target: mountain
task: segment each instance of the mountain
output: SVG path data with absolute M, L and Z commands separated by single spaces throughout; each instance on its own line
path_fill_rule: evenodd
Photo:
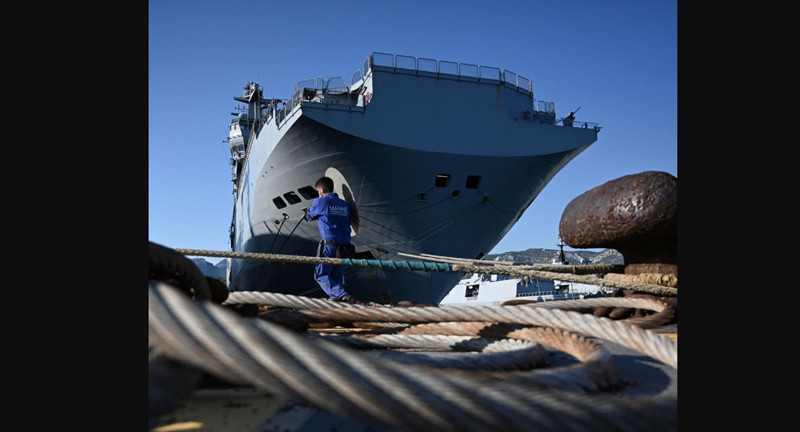
M 223 259 L 219 261 L 216 265 L 209 262 L 202 258 L 189 258 L 201 271 L 203 275 L 215 278 L 219 278 L 225 280 L 227 276 L 227 260 Z
M 508 252 L 497 254 L 489 254 L 483 259 L 489 261 L 504 261 L 529 264 L 551 264 L 557 253 L 557 249 L 530 248 L 524 251 Z M 565 260 L 571 265 L 600 264 L 615 264 L 620 265 L 624 264 L 623 256 L 615 250 L 611 249 L 605 249 L 599 252 L 584 250 L 564 250 Z
M 529 264 L 551 264 L 557 253 L 557 249 L 530 248 L 524 251 L 507 252 L 487 255 L 483 260 L 490 261 L 504 261 Z M 569 265 L 602 264 L 613 264 L 622 265 L 625 261 L 620 253 L 612 249 L 605 249 L 599 252 L 584 250 L 564 250 L 565 257 Z M 215 265 L 202 258 L 190 258 L 198 267 L 204 275 L 225 280 L 227 271 L 227 259 L 222 259 Z

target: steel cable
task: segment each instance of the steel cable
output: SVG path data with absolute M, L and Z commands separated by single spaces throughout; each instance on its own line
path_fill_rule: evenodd
M 364 335 L 332 334 L 325 335 L 324 339 L 347 347 L 361 349 L 400 349 L 409 350 L 413 349 L 433 351 L 436 355 L 430 355 L 417 351 L 406 351 L 386 352 L 385 356 L 399 362 L 417 365 L 432 366 L 442 369 L 453 369 L 479 371 L 512 371 L 525 370 L 541 366 L 545 363 L 545 350 L 538 344 L 528 341 L 509 339 L 481 338 L 477 339 L 472 336 L 422 334 L 394 334 L 374 335 L 368 338 L 360 337 Z M 461 354 L 454 356 L 446 356 L 441 354 L 466 352 L 465 351 L 477 352 L 480 354 Z
M 281 306 L 298 308 L 298 312 L 320 322 L 360 322 L 383 321 L 402 323 L 457 321 L 485 321 L 526 324 L 552 327 L 609 340 L 657 359 L 666 364 L 677 368 L 677 347 L 672 340 L 660 335 L 644 331 L 641 327 L 651 327 L 655 324 L 665 322 L 674 315 L 674 309 L 666 303 L 652 299 L 625 297 L 614 297 L 531 303 L 513 307 L 501 306 L 445 306 L 402 308 L 372 307 L 318 299 L 300 299 L 290 295 L 264 292 L 232 292 L 226 303 L 251 302 L 262 301 Z M 651 316 L 629 319 L 634 325 L 625 324 L 625 320 L 620 322 L 577 312 L 563 311 L 557 308 L 576 309 L 598 307 L 603 306 L 620 306 L 652 310 L 658 312 Z
M 441 322 L 414 325 L 399 330 L 396 334 L 438 334 L 465 335 L 487 337 L 505 337 L 533 341 L 567 353 L 583 363 L 557 367 L 541 368 L 521 374 L 506 374 L 513 379 L 525 379 L 528 384 L 553 388 L 560 387 L 577 391 L 587 390 L 594 391 L 610 385 L 613 380 L 614 372 L 612 358 L 606 350 L 596 343 L 576 334 L 551 328 L 487 322 Z M 372 335 L 361 332 L 352 334 L 351 338 L 366 338 Z M 503 374 L 489 373 L 493 377 L 503 377 Z M 377 330 L 377 334 L 387 330 Z
M 612 395 L 584 395 L 561 391 L 545 391 L 520 384 L 471 379 L 463 376 L 436 373 L 385 359 L 379 360 L 323 340 L 313 341 L 264 320 L 244 319 L 222 306 L 206 302 L 193 302 L 184 294 L 167 284 L 150 282 L 150 342 L 167 354 L 209 371 L 232 382 L 257 386 L 324 409 L 396 428 L 419 430 L 492 430 L 501 427 L 507 430 L 610 430 L 634 430 L 642 426 L 652 430 L 675 430 L 677 413 L 677 395 L 635 398 Z M 509 322 L 521 322 L 553 320 L 563 327 L 575 326 L 573 313 L 521 305 L 511 309 L 525 312 L 505 315 L 489 308 L 476 315 L 496 316 Z M 424 309 L 439 309 L 460 320 L 477 320 L 456 308 L 406 308 L 402 312 L 415 312 L 409 315 L 386 313 L 400 308 L 366 308 L 356 305 L 343 305 L 330 311 L 365 316 L 363 309 L 374 309 L 370 319 L 386 316 L 398 321 L 413 321 L 433 311 L 418 312 Z M 605 323 L 587 333 L 598 333 L 620 327 L 615 332 L 637 336 L 638 328 L 591 316 L 584 324 L 592 321 Z M 669 353 L 658 355 L 672 363 Z M 648 353 L 651 349 L 639 345 L 639 351 Z M 325 312 L 315 309 L 306 309 L 299 312 Z M 677 367 L 677 347 L 673 364 Z
M 540 307 L 537 303 L 518 305 L 513 307 L 495 306 L 460 306 L 400 308 L 368 307 L 356 305 L 334 309 L 308 309 L 298 311 L 322 322 L 353 322 L 384 321 L 413 323 L 426 322 L 459 321 L 486 321 L 535 325 L 557 328 L 577 333 L 606 339 L 654 358 L 677 369 L 677 346 L 671 339 L 645 330 L 639 327 L 610 319 L 576 312 Z M 643 299 L 625 298 L 598 298 L 594 299 L 570 300 L 570 304 L 590 300 L 601 306 L 622 304 L 648 306 L 634 301 Z M 672 309 L 669 305 L 662 303 L 665 309 Z M 575 304 L 565 307 L 581 307 Z M 622 299 L 627 302 L 614 303 Z M 558 302 L 548 302 L 540 304 L 552 304 Z

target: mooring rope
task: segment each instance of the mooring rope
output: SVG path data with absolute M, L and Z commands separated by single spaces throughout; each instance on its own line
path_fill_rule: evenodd
M 233 383 L 249 385 L 336 413 L 397 429 L 421 431 L 496 430 L 596 431 L 603 430 L 677 430 L 677 390 L 672 388 L 661 394 L 636 397 L 604 393 L 586 393 L 532 386 L 527 379 L 494 379 L 433 371 L 430 364 L 420 366 L 354 351 L 328 340 L 297 334 L 279 325 L 257 318 L 243 318 L 227 307 L 206 301 L 196 301 L 169 284 L 151 280 L 149 287 L 149 344 L 167 355 L 208 371 Z M 587 314 L 556 309 L 555 303 L 570 304 L 576 301 L 542 303 L 545 307 L 537 307 L 531 304 L 501 307 L 371 307 L 313 299 L 329 308 L 285 296 L 281 301 L 305 303 L 307 308 L 295 311 L 307 317 L 320 320 L 434 322 L 441 326 L 452 326 L 451 322 L 484 321 L 463 332 L 482 331 L 488 321 L 500 326 L 542 326 L 555 328 L 551 332 L 571 332 L 607 339 L 650 356 L 677 369 L 677 345 L 669 339 L 633 325 Z M 620 297 L 594 300 L 610 300 L 608 304 L 633 306 L 663 311 L 672 308 L 665 303 Z M 503 328 L 496 335 L 507 339 L 515 333 L 527 329 Z M 601 359 L 606 355 L 588 352 L 583 357 Z M 533 349 L 531 345 L 520 344 L 515 353 Z M 514 372 L 496 371 L 502 375 Z
M 202 300 L 207 300 L 211 298 L 210 289 L 204 275 L 194 263 L 184 256 L 175 250 L 153 242 L 149 242 L 148 249 L 148 265 L 150 273 L 157 272 L 163 273 L 153 277 L 160 278 L 173 278 L 179 281 L 181 286 L 186 286 L 195 298 Z
M 244 304 L 265 305 L 296 309 L 295 313 L 283 313 L 282 319 L 300 324 L 311 322 L 342 323 L 350 322 L 367 324 L 379 327 L 405 327 L 408 323 L 431 322 L 429 317 L 420 318 L 417 312 L 422 308 L 416 307 L 410 312 L 406 314 L 408 319 L 396 320 L 382 316 L 376 321 L 371 321 L 369 316 L 361 316 L 355 320 L 352 313 L 346 312 L 339 314 L 335 311 L 345 309 L 361 309 L 372 310 L 380 305 L 373 304 L 368 307 L 340 302 L 332 302 L 326 299 L 317 299 L 278 293 L 241 291 L 243 292 L 231 292 L 223 304 L 228 305 Z M 666 324 L 674 318 L 675 310 L 668 304 L 655 299 L 631 297 L 604 297 L 606 298 L 573 299 L 568 301 L 527 303 L 532 308 L 581 309 L 607 307 L 621 307 L 633 309 L 645 309 L 657 312 L 651 315 L 627 318 L 622 322 L 642 328 L 653 328 Z M 426 309 L 435 312 L 442 308 L 458 308 L 458 306 L 438 306 Z M 487 306 L 466 306 L 470 311 L 479 310 Z M 405 308 L 391 308 L 403 315 Z M 325 313 L 315 313 L 320 309 L 326 309 Z M 493 306 L 489 308 L 499 308 L 507 306 Z
M 547 266 L 548 271 L 534 270 L 538 266 L 523 266 L 499 265 L 491 267 L 491 271 L 487 271 L 487 267 L 482 265 L 465 264 L 425 261 L 386 260 L 314 257 L 292 255 L 234 252 L 192 249 L 174 249 L 178 252 L 192 256 L 224 257 L 228 258 L 284 262 L 284 263 L 327 264 L 369 267 L 414 271 L 500 274 L 521 277 L 582 283 L 604 287 L 618 288 L 664 296 L 676 296 L 678 292 L 677 287 L 669 287 L 648 283 L 625 280 L 613 279 L 608 280 L 596 275 L 574 274 L 566 273 L 579 271 L 573 268 L 581 266 Z M 614 270 L 615 266 L 608 266 L 603 269 Z
M 383 321 L 402 323 L 418 323 L 456 321 L 488 321 L 506 323 L 516 323 L 552 327 L 609 340 L 657 359 L 664 363 L 677 368 L 677 346 L 669 339 L 657 334 L 644 331 L 643 327 L 653 327 L 664 323 L 674 316 L 674 310 L 669 304 L 652 299 L 621 297 L 612 297 L 533 303 L 513 306 L 443 306 L 407 308 L 368 306 L 318 299 L 303 299 L 284 294 L 264 292 L 232 292 L 224 304 L 251 303 L 298 308 L 297 313 L 317 322 L 333 323 Z M 633 325 L 587 314 L 560 310 L 590 308 L 603 306 L 617 306 L 652 310 L 659 313 L 650 316 L 628 319 Z
M 485 339 L 499 338 L 516 339 L 540 343 L 565 352 L 583 363 L 564 366 L 532 369 L 531 361 L 539 361 L 521 358 L 508 359 L 505 352 L 487 360 L 473 356 L 469 358 L 459 357 L 455 364 L 442 362 L 440 357 L 432 358 L 420 355 L 410 356 L 407 351 L 397 352 L 391 351 L 379 353 L 396 361 L 423 365 L 434 364 L 441 373 L 444 366 L 457 367 L 447 373 L 470 373 L 475 372 L 481 376 L 497 379 L 510 379 L 543 388 L 561 388 L 574 391 L 597 391 L 612 384 L 614 372 L 610 354 L 602 346 L 579 335 L 555 329 L 515 324 L 505 324 L 486 322 L 445 322 L 420 324 L 401 329 L 379 330 L 370 332 L 334 333 L 316 333 L 333 341 L 360 348 L 408 347 L 412 344 L 420 348 L 431 349 L 431 345 L 426 343 L 429 338 L 451 335 L 469 336 L 476 339 L 467 339 L 470 343 L 489 346 Z M 517 367 L 523 373 L 488 372 L 489 368 Z M 408 336 L 421 336 L 426 339 L 411 339 L 409 344 Z
M 663 325 L 671 320 L 675 314 L 675 310 L 667 304 L 661 301 L 649 298 L 627 297 L 606 297 L 604 298 L 574 299 L 564 302 L 537 302 L 527 304 L 533 308 L 582 309 L 604 307 L 622 307 L 634 309 L 647 309 L 657 312 L 649 316 L 628 318 L 625 322 L 643 328 L 651 328 Z M 268 305 L 294 309 L 326 309 L 330 310 L 356 308 L 363 308 L 363 306 L 340 302 L 333 302 L 329 300 L 290 295 L 279 293 L 252 291 L 231 292 L 223 304 L 228 305 L 245 304 Z M 347 313 L 337 317 L 328 312 L 323 316 L 313 316 L 313 312 L 306 312 L 305 316 L 325 322 L 347 322 L 352 321 L 352 316 Z M 428 309 L 435 311 L 443 307 L 454 308 L 458 306 L 440 306 Z M 392 321 L 381 316 L 381 322 Z M 411 321 L 394 321 L 395 323 L 402 324 Z M 470 310 L 475 310 L 476 306 L 468 306 Z M 419 311 L 420 307 L 415 307 L 414 311 Z M 403 311 L 403 308 L 391 310 Z
M 543 366 L 545 362 L 546 352 L 542 346 L 532 341 L 509 338 L 493 338 L 487 337 L 479 339 L 466 335 L 410 334 L 351 335 L 338 333 L 328 334 L 321 333 L 324 339 L 338 343 L 343 346 L 364 350 L 369 349 L 403 349 L 403 351 L 388 352 L 380 354 L 399 362 L 424 366 L 430 366 L 442 369 L 452 369 L 481 372 L 497 371 L 501 372 L 526 370 Z M 455 356 L 449 356 L 418 354 L 410 354 L 412 349 L 432 351 L 437 354 L 445 352 L 471 352 Z
M 410 254 L 397 251 L 397 255 L 425 260 L 446 262 L 457 264 L 483 266 L 489 267 L 483 273 L 491 273 L 490 268 L 501 266 L 508 266 L 516 269 L 549 271 L 561 273 L 582 274 L 601 274 L 624 271 L 625 265 L 608 264 L 573 265 L 557 264 L 520 264 L 504 261 L 493 261 L 477 260 L 428 254 Z

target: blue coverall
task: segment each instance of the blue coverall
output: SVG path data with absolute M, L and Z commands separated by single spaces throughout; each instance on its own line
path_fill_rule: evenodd
M 318 220 L 318 226 L 322 240 L 334 242 L 338 244 L 349 244 L 351 240 L 350 215 L 350 205 L 333 192 L 315 199 L 305 215 L 308 220 Z M 348 293 L 343 289 L 344 275 L 340 266 L 329 264 L 316 264 L 314 275 L 315 279 L 326 294 L 332 299 L 339 298 Z M 335 257 L 337 246 L 325 244 L 321 253 L 323 257 Z

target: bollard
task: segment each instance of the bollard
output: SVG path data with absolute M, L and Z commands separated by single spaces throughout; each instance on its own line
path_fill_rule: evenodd
M 634 275 L 646 273 L 672 274 L 677 276 L 677 178 L 668 173 L 653 170 L 621 177 L 596 187 L 578 196 L 569 203 L 562 214 L 559 229 L 562 240 L 572 248 L 612 248 L 623 254 L 626 274 Z

